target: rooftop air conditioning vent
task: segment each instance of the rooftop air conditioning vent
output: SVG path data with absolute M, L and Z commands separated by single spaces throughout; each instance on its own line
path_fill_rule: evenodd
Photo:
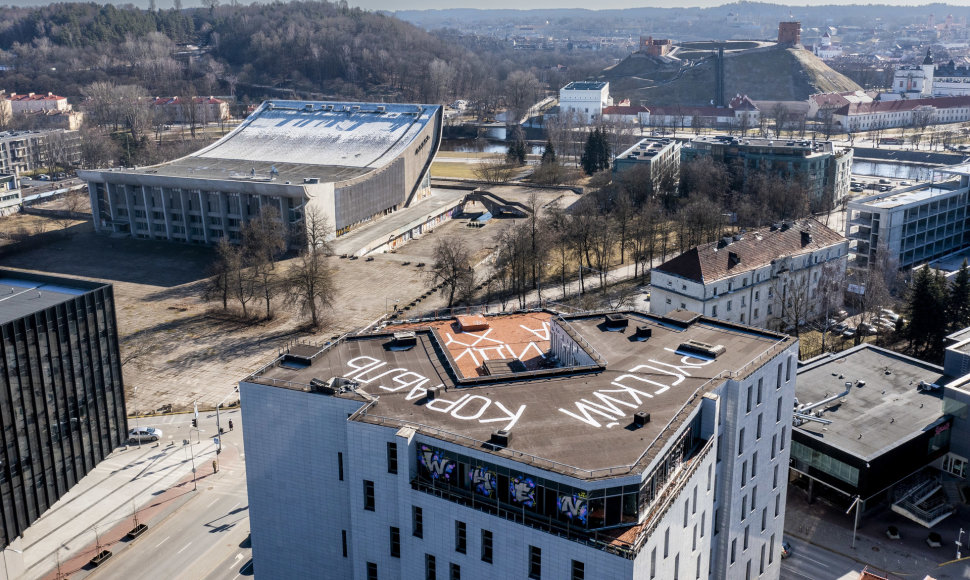
M 636 328 L 635 338 L 641 341 L 645 341 L 652 337 L 652 328 L 645 325 L 641 325 Z
M 700 354 L 708 357 L 715 358 L 727 351 L 723 345 L 714 345 L 694 340 L 688 340 L 680 345 L 679 350 L 686 352 Z
M 625 315 L 613 313 L 605 315 L 605 326 L 607 330 L 621 330 L 627 327 L 629 323 L 628 319 Z
M 426 394 L 426 399 L 429 401 L 435 400 L 440 395 L 441 391 L 441 386 L 430 387 L 432 388 L 427 389 Z
M 386 111 L 386 107 L 383 105 L 379 105 L 377 108 L 377 112 L 382 113 L 383 113 Z
M 633 417 L 633 424 L 638 427 L 642 427 L 649 423 L 651 419 L 650 413 L 644 411 L 640 411 L 635 413 Z
M 344 393 L 354 391 L 358 385 L 356 381 L 343 377 L 333 377 L 326 381 L 316 378 L 311 379 L 308 389 L 311 392 L 317 392 L 332 395 L 340 393 Z
M 491 435 L 490 442 L 496 447 L 504 448 L 509 446 L 511 435 L 510 431 L 502 429 L 494 431 Z
M 319 184 L 320 182 L 319 178 L 304 178 L 303 183 L 306 184 Z

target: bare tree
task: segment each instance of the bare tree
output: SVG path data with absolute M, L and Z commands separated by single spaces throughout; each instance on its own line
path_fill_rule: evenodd
M 441 294 L 448 297 L 448 308 L 453 307 L 456 298 L 463 298 L 469 294 L 474 287 L 474 272 L 471 265 L 469 252 L 461 239 L 449 240 L 439 239 L 434 248 L 434 261 L 430 273 L 431 283 L 440 287 Z
M 506 183 L 512 180 L 519 168 L 512 164 L 507 163 L 504 159 L 498 158 L 487 158 L 482 160 L 473 170 L 476 177 L 480 180 L 490 184 L 499 184 Z
M 265 302 L 267 320 L 272 317 L 271 305 L 272 299 L 280 287 L 281 283 L 276 266 L 276 261 L 286 248 L 286 238 L 278 209 L 272 206 L 264 206 L 257 217 L 245 223 L 241 230 L 243 252 L 250 265 L 257 292 L 261 294 Z
M 314 328 L 319 327 L 323 309 L 332 306 L 335 292 L 332 272 L 325 260 L 330 248 L 326 241 L 329 231 L 329 223 L 323 214 L 313 206 L 305 212 L 305 230 L 301 237 L 305 242 L 298 257 L 286 272 L 284 284 L 286 302 L 298 305 L 302 314 L 310 314 L 311 324 Z

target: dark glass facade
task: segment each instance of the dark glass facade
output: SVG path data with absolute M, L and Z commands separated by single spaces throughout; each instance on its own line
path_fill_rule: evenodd
M 0 278 L 13 275 L 17 280 L 67 289 L 62 300 L 52 304 L 49 298 L 36 310 L 28 313 L 18 312 L 16 318 L 2 317 L 0 351 L 0 546 L 6 546 L 126 439 L 126 413 L 112 287 L 105 284 L 0 271 Z M 0 300 L 0 314 L 5 305 Z M 48 294 L 61 294 L 52 289 Z

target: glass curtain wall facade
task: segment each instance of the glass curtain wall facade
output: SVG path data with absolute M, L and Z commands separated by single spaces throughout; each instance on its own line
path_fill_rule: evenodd
M 0 347 L 0 547 L 8 545 L 126 438 L 126 413 L 112 289 L 110 285 L 38 277 L 39 282 L 77 288 L 65 300 L 3 323 Z

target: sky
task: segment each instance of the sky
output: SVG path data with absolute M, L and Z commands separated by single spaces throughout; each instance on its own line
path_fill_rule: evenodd
M 534 0 L 524 3 L 520 0 L 492 0 L 484 4 L 480 0 L 348 0 L 348 4 L 370 10 L 407 10 L 459 8 L 501 9 L 595 8 L 600 9 L 616 9 L 638 7 L 706 7 L 717 6 L 730 3 L 723 0 L 600 0 L 593 2 L 586 0 Z M 864 4 L 915 5 L 938 3 L 927 0 L 829 0 L 814 1 L 797 0 L 764 0 L 768 2 L 795 6 L 841 4 Z M 950 0 L 944 4 L 959 6 L 970 6 L 970 0 Z

